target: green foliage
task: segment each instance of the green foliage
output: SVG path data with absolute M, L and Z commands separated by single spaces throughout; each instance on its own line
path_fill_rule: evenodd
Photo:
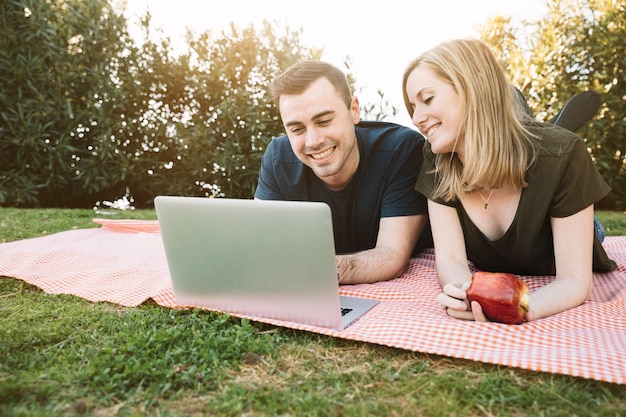
M 528 99 L 531 108 L 540 120 L 549 121 L 568 100 L 580 91 L 593 90 L 602 96 L 602 106 L 595 118 L 577 132 L 584 139 L 600 173 L 612 189 L 610 195 L 598 204 L 598 208 L 618 210 L 626 209 L 626 100 L 626 76 L 623 52 L 626 47 L 626 2 L 619 0 L 547 0 L 548 14 L 537 22 L 525 22 L 526 33 L 511 26 L 510 18 L 497 17 L 488 22 L 481 30 L 481 38 L 489 43 L 507 70 L 514 84 L 522 90 Z
M 230 30 L 213 39 L 209 32 L 194 36 L 189 41 L 190 50 L 179 57 L 179 74 L 164 74 L 162 78 L 167 91 L 180 89 L 186 96 L 180 112 L 162 123 L 171 127 L 162 137 L 168 141 L 161 148 L 158 164 L 149 168 L 149 175 L 143 179 L 153 195 L 160 193 L 215 196 L 227 196 L 233 198 L 251 198 L 256 187 L 261 156 L 272 137 L 282 134 L 283 128 L 272 100 L 268 95 L 267 86 L 274 77 L 288 66 L 302 59 L 318 57 L 318 53 L 306 50 L 299 43 L 299 32 L 286 31 L 280 36 L 270 22 L 264 22 L 262 29 L 256 31 L 253 25 L 241 30 L 231 24 Z M 167 82 L 180 82 L 174 88 Z
M 91 150 L 90 132 L 99 130 L 98 120 L 101 110 L 94 99 L 100 94 L 106 94 L 114 88 L 110 79 L 110 57 L 121 52 L 120 37 L 124 37 L 124 21 L 113 13 L 106 0 L 76 1 L 8 0 L 0 9 L 0 112 L 0 204 L 23 205 L 36 205 L 41 200 L 50 203 L 58 200 L 58 195 L 74 193 L 79 174 L 78 161 Z
M 0 12 L 0 205 L 20 207 L 91 207 L 102 200 L 113 200 L 129 193 L 138 207 L 150 207 L 155 195 L 166 194 L 250 198 L 254 192 L 262 153 L 270 139 L 283 133 L 283 127 L 267 93 L 267 85 L 273 77 L 298 60 L 321 57 L 321 51 L 302 46 L 299 33 L 282 24 L 265 22 L 260 27 L 230 28 L 219 34 L 208 32 L 189 35 L 188 50 L 176 55 L 168 39 L 151 31 L 149 12 L 142 19 L 143 41 L 129 37 L 127 20 L 105 0 L 6 0 Z M 544 19 L 527 25 L 528 33 L 519 35 L 506 18 L 495 18 L 484 28 L 483 37 L 495 47 L 515 83 L 524 91 L 539 119 L 548 120 L 572 95 L 591 88 L 602 94 L 603 106 L 598 117 L 580 131 L 600 171 L 614 191 L 598 207 L 609 209 L 626 208 L 626 153 L 624 49 L 626 11 L 623 0 L 549 0 L 550 12 Z M 379 91 L 380 103 L 361 103 L 364 119 L 384 120 L 398 111 Z M 347 60 L 346 67 L 351 85 L 357 86 Z
M 271 138 L 283 133 L 282 124 L 266 91 L 270 80 L 289 65 L 304 58 L 319 58 L 321 51 L 304 48 L 300 43 L 299 32 L 265 22 L 260 29 L 250 26 L 242 30 L 233 26 L 216 37 L 209 32 L 189 36 L 189 51 L 175 55 L 168 39 L 151 33 L 149 12 L 142 20 L 143 43 L 130 38 L 125 18 L 111 7 L 107 0 L 10 0 L 0 11 L 0 107 L 4 109 L 0 116 L 0 204 L 5 206 L 90 207 L 96 201 L 120 197 L 128 189 L 139 207 L 150 206 L 153 197 L 159 194 L 251 197 L 255 188 L 261 156 Z

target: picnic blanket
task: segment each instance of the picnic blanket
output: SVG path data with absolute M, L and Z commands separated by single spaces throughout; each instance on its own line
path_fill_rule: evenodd
M 595 274 L 592 294 L 586 303 L 557 315 L 520 325 L 509 325 L 458 320 L 448 317 L 435 300 L 440 289 L 436 276 L 433 251 L 429 250 L 412 260 L 402 276 L 391 281 L 340 287 L 341 295 L 375 298 L 382 301 L 352 326 L 342 331 L 256 317 L 247 317 L 257 321 L 347 339 L 426 353 L 466 359 L 536 371 L 563 374 L 626 385 L 626 237 L 606 237 L 604 246 L 610 257 L 619 264 L 613 273 Z M 157 221 L 94 219 L 102 227 L 67 231 L 41 237 L 0 244 L 0 275 L 19 279 L 39 287 L 49 293 L 71 294 L 96 302 L 108 302 L 128 306 L 136 306 L 149 299 L 167 308 L 190 308 L 177 304 L 174 297 Z M 550 282 L 554 277 L 522 277 L 529 285 L 531 291 Z

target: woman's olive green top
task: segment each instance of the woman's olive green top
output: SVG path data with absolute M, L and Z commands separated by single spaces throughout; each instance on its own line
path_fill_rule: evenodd
M 518 208 L 514 220 L 504 236 L 494 241 L 489 240 L 473 223 L 459 200 L 449 201 L 434 198 L 435 202 L 456 208 L 463 230 L 468 259 L 480 270 L 528 275 L 556 275 L 553 240 L 550 217 L 562 218 L 572 215 L 600 200 L 608 194 L 610 189 L 596 169 L 583 141 L 570 131 L 548 124 L 533 124 L 532 130 L 542 139 L 537 141 L 537 156 L 526 175 L 527 186 L 522 191 Z M 436 156 L 432 153 L 430 144 L 424 146 L 424 160 L 415 188 L 431 200 L 439 177 L 433 173 Z M 616 263 L 609 258 L 594 232 L 593 255 L 593 271 L 607 272 L 616 269 Z

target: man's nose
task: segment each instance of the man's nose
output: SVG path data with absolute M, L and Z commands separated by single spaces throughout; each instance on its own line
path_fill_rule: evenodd
M 305 145 L 311 148 L 315 148 L 318 144 L 323 143 L 324 139 L 324 137 L 320 130 L 316 128 L 310 128 L 307 130 L 306 137 L 306 141 Z

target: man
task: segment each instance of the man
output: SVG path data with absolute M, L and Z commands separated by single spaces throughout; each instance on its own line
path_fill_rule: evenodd
M 341 284 L 368 283 L 396 278 L 402 274 L 411 256 L 423 248 L 430 237 L 429 228 L 417 244 L 427 222 L 427 200 L 413 189 L 421 164 L 424 139 L 417 131 L 391 123 L 375 122 L 361 122 L 358 98 L 352 96 L 345 74 L 337 68 L 325 62 L 311 60 L 295 64 L 274 80 L 271 90 L 287 134 L 272 140 L 263 156 L 255 198 L 270 200 L 322 201 L 328 204 L 332 212 L 338 279 Z

